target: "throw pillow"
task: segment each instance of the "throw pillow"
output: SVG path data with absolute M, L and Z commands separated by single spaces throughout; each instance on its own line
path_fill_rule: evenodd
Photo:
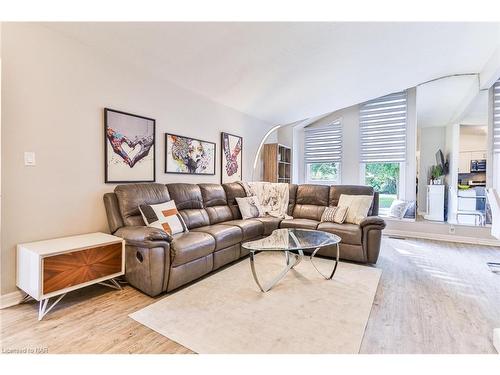
M 360 224 L 363 219 L 367 217 L 370 208 L 373 200 L 373 196 L 369 195 L 351 195 L 341 194 L 339 199 L 338 206 L 348 207 L 347 218 L 346 216 L 345 222 L 355 224 Z
M 259 202 L 256 196 L 252 196 L 243 198 L 235 197 L 241 214 L 243 219 L 253 218 L 260 217 L 264 216 L 264 211 Z
M 391 204 L 389 211 L 389 216 L 401 219 L 403 218 L 407 210 L 411 204 L 411 202 L 403 201 L 404 200 L 399 200 L 395 199 Z
M 327 207 L 323 213 L 321 218 L 321 222 L 332 222 L 336 223 L 341 224 L 344 222 L 347 215 L 348 209 L 348 207 L 344 207 L 338 206 L 336 207 Z
M 343 206 L 337 206 L 336 213 L 335 211 L 334 219 L 333 221 L 338 224 L 341 224 L 345 222 L 348 212 L 349 207 Z
M 414 201 L 410 201 L 410 203 L 407 209 L 404 214 L 403 218 L 407 218 L 414 219 L 416 218 L 416 202 Z
M 167 233 L 172 235 L 175 234 L 189 231 L 185 223 L 177 209 L 174 200 L 163 203 L 154 205 L 140 205 L 139 209 L 142 215 L 144 221 L 147 226 L 162 229 Z
M 327 207 L 323 213 L 321 217 L 321 222 L 334 222 L 335 213 L 336 213 L 338 207 Z

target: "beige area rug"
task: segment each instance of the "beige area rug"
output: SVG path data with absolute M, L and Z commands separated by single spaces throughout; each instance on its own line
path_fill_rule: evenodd
M 159 301 L 130 315 L 133 319 L 197 353 L 358 353 L 381 274 L 380 269 L 340 262 L 333 280 L 322 279 L 307 257 L 277 285 L 267 293 L 262 293 L 254 282 L 248 258 L 175 293 L 166 296 Z M 256 258 L 257 270 L 264 280 L 271 280 L 284 265 L 284 255 L 279 253 L 259 253 Z M 316 264 L 321 271 L 333 266 L 332 260 L 318 258 Z

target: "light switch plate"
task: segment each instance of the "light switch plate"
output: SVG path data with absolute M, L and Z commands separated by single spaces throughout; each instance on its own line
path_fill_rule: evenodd
M 36 164 L 35 153 L 33 152 L 25 152 L 24 155 L 24 162 L 25 166 L 35 166 Z

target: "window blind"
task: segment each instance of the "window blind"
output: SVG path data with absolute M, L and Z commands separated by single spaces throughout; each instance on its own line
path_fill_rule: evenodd
M 500 79 L 493 85 L 493 153 L 500 153 Z
M 360 106 L 360 162 L 404 162 L 406 159 L 406 140 L 407 118 L 407 94 L 405 90 L 404 92 L 395 93 L 372 100 L 365 103 Z
M 305 144 L 304 157 L 305 163 L 318 163 L 341 162 L 342 156 L 342 125 L 340 120 L 337 120 L 326 126 L 315 128 L 305 128 Z

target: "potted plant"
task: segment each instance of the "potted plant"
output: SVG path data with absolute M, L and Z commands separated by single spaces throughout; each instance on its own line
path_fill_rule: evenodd
M 438 165 L 435 165 L 431 167 L 431 184 L 436 184 L 434 185 L 440 184 L 442 183 L 441 178 L 444 175 L 442 166 Z

